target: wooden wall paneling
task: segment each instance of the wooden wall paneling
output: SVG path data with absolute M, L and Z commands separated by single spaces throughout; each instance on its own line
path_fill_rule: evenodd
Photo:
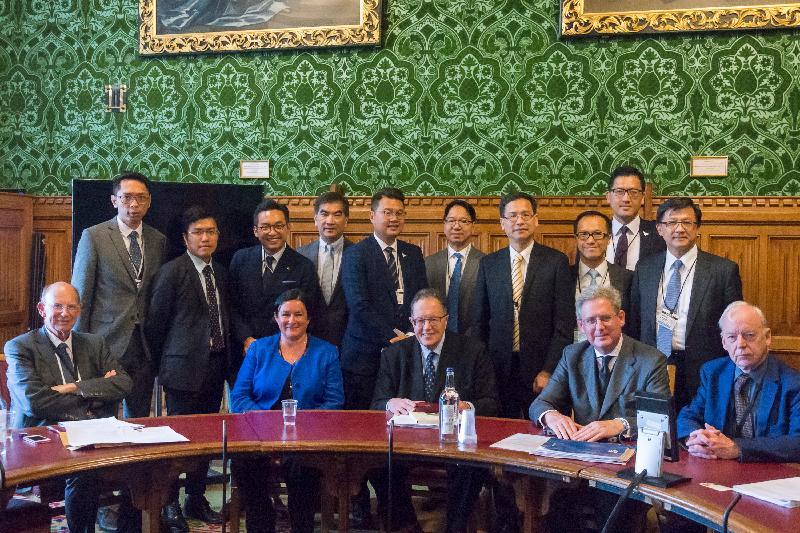
M 0 193 L 0 344 L 27 330 L 29 306 L 28 302 L 32 233 L 32 199 L 21 195 L 4 193 Z
M 760 295 L 761 263 L 759 259 L 760 243 L 761 239 L 760 232 L 756 232 L 750 235 L 742 234 L 743 227 L 735 228 L 730 227 L 720 228 L 711 228 L 701 227 L 704 231 L 701 244 L 703 250 L 729 259 L 736 262 L 739 266 L 743 287 L 743 294 L 746 301 L 756 301 Z M 731 229 L 736 229 L 739 233 L 733 235 Z
M 55 197 L 36 197 L 33 203 L 33 231 L 44 233 L 45 261 L 45 285 L 58 281 L 70 281 L 72 264 L 71 257 L 73 241 L 72 237 L 71 198 Z
M 766 259 L 766 270 L 767 288 L 765 300 L 761 303 L 774 331 L 780 335 L 787 335 L 800 338 L 800 234 L 796 235 L 772 235 L 768 238 L 769 242 L 769 253 Z

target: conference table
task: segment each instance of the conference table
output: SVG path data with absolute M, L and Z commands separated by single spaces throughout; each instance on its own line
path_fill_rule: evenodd
M 15 433 L 3 458 L 4 476 L 0 490 L 0 509 L 4 509 L 15 488 L 94 469 L 109 486 L 123 484 L 130 487 L 135 506 L 143 512 L 143 531 L 159 531 L 160 511 L 176 478 L 199 460 L 221 457 L 222 449 L 222 425 L 226 420 L 228 456 L 257 454 L 276 457 L 289 453 L 298 454 L 323 472 L 323 530 L 329 530 L 333 501 L 338 500 L 339 531 L 347 531 L 350 496 L 357 492 L 359 483 L 366 470 L 386 466 L 388 447 L 387 414 L 374 411 L 298 411 L 296 426 L 284 426 L 280 411 L 259 411 L 242 414 L 196 415 L 140 419 L 135 421 L 150 426 L 169 426 L 190 440 L 182 443 L 113 447 L 68 451 L 48 428 L 27 428 L 26 432 L 50 436 L 52 440 L 35 445 L 27 444 Z M 435 464 L 456 462 L 489 469 L 495 476 L 513 480 L 525 512 L 523 530 L 534 532 L 537 526 L 536 508 L 541 502 L 543 480 L 552 479 L 571 484 L 589 484 L 602 490 L 621 492 L 628 482 L 615 476 L 622 466 L 540 457 L 521 452 L 491 448 L 491 444 L 516 433 L 541 433 L 530 421 L 476 417 L 477 444 L 440 443 L 436 429 L 394 428 L 393 449 L 394 459 Z M 665 463 L 664 470 L 693 478 L 690 482 L 668 489 L 642 485 L 634 496 L 680 514 L 719 530 L 723 513 L 734 493 L 720 492 L 699 483 L 714 483 L 729 487 L 735 484 L 800 475 L 800 464 L 743 464 L 733 461 L 708 461 L 683 454 L 678 463 Z M 730 516 L 730 531 L 797 531 L 800 524 L 800 508 L 788 509 L 744 496 Z

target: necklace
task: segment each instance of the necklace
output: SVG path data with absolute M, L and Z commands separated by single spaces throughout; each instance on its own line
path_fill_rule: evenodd
M 296 363 L 305 353 L 307 349 L 308 343 L 308 335 L 306 334 L 303 340 L 303 347 L 302 351 L 298 355 L 291 353 L 284 353 L 282 346 L 282 341 L 279 341 L 279 353 L 284 360 L 288 363 L 292 365 Z

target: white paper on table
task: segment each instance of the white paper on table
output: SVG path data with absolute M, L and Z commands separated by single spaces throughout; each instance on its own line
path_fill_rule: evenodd
M 732 487 L 734 491 L 785 507 L 795 507 L 800 506 L 800 477 L 793 477 L 753 483 L 736 485 Z
M 114 417 L 106 417 L 106 418 L 82 420 L 76 421 L 64 421 L 59 423 L 64 429 L 75 428 L 81 428 L 106 427 L 116 426 L 126 428 L 141 428 L 146 427 L 142 424 L 136 424 L 123 420 L 119 420 Z
M 436 413 L 431 413 L 414 412 L 404 415 L 394 415 L 390 421 L 394 421 L 395 426 L 400 427 L 431 428 L 437 428 L 439 423 L 438 414 Z
M 89 446 L 107 446 L 131 444 L 147 444 L 177 442 L 185 442 L 189 440 L 168 426 L 158 427 L 146 427 L 117 420 L 113 418 L 64 423 L 67 437 L 68 448 L 73 450 Z
M 537 435 L 517 433 L 493 444 L 490 447 L 523 452 L 532 453 L 543 444 L 548 441 L 551 437 Z

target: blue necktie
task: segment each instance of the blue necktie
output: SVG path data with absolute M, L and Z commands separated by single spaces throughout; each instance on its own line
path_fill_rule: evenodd
M 431 403 L 436 403 L 435 378 L 435 372 L 434 357 L 437 355 L 432 351 L 427 354 L 424 371 L 424 381 L 426 402 Z
M 683 264 L 680 260 L 676 260 L 671 267 L 672 271 L 672 275 L 669 281 L 664 298 L 664 305 L 666 309 L 673 313 L 676 311 L 681 290 L 681 279 L 680 270 Z M 658 325 L 656 348 L 668 357 L 671 355 L 672 347 L 672 339 L 673 331 L 662 325 Z
M 65 384 L 72 383 L 76 381 L 74 364 L 68 353 L 68 347 L 66 343 L 61 343 L 55 348 L 55 352 L 61 363 Z
M 457 259 L 451 276 L 447 294 L 447 309 L 449 316 L 447 329 L 454 332 L 458 332 L 459 308 L 460 286 L 462 271 L 462 255 L 457 252 L 452 255 Z

